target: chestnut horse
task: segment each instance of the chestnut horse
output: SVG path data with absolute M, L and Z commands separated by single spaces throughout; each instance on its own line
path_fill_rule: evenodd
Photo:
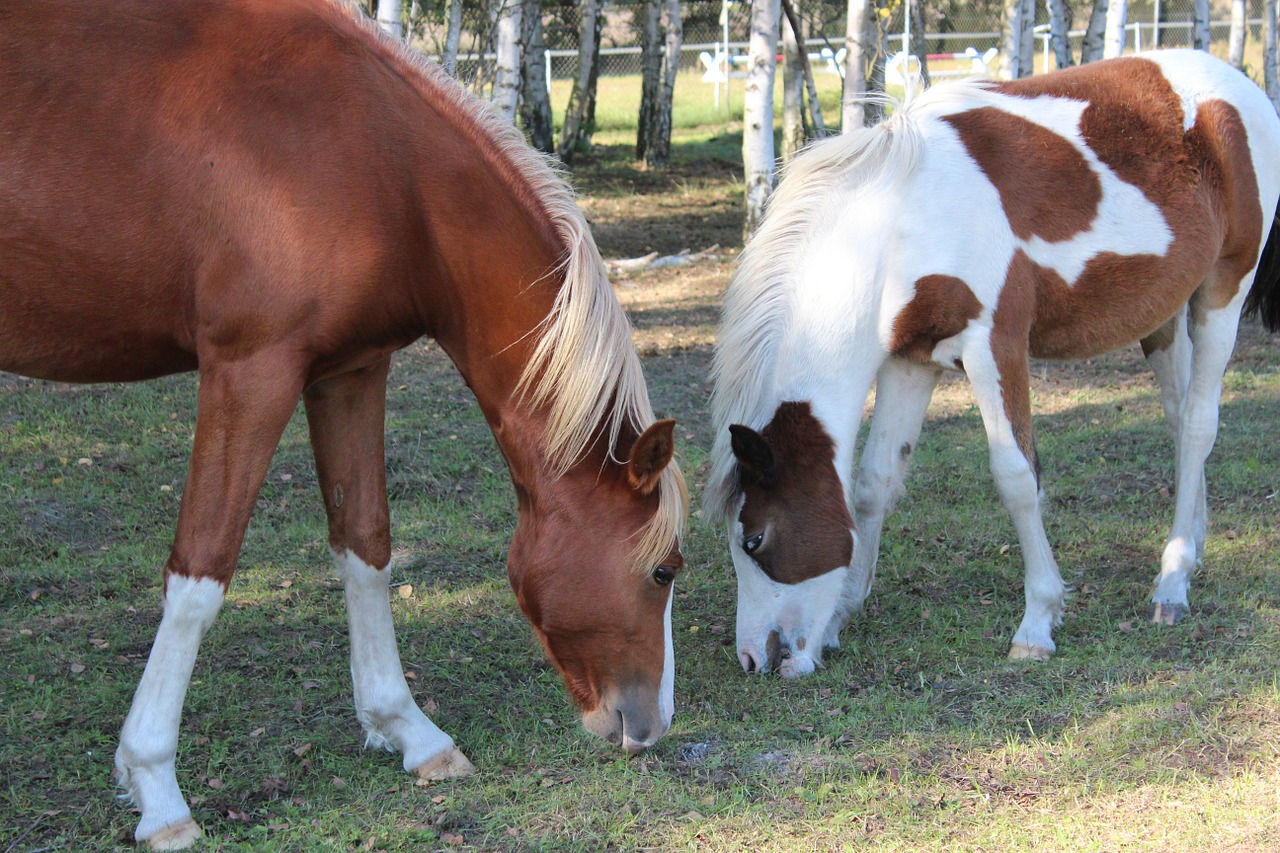
M 370 743 L 401 751 L 406 769 L 430 779 L 465 774 L 472 765 L 412 699 L 398 658 L 388 597 L 389 525 L 383 450 L 385 387 L 391 354 L 426 334 L 440 343 L 470 385 L 507 461 L 519 504 L 507 571 L 518 602 L 567 684 L 589 730 L 635 752 L 664 735 L 673 713 L 672 582 L 682 563 L 677 541 L 685 510 L 684 482 L 673 460 L 673 422 L 655 422 L 626 317 L 615 299 L 586 222 L 562 178 L 504 122 L 434 66 L 416 59 L 342 6 L 325 0 L 99 0 L 76 3 L 10 0 L 0 13 L 0 369 L 51 380 L 78 382 L 140 380 L 192 369 L 200 374 L 195 437 L 174 544 L 164 571 L 164 613 L 115 758 L 119 781 L 142 811 L 135 837 L 158 849 L 186 847 L 200 832 L 178 787 L 174 765 L 181 708 L 201 639 L 224 601 L 251 510 L 282 430 L 302 398 L 349 615 L 355 706 Z
M 882 124 L 818 143 L 795 160 L 771 201 L 765 221 L 746 249 L 727 293 L 715 361 L 714 423 L 717 432 L 706 499 L 708 514 L 726 522 L 738 581 L 738 651 L 743 668 L 798 675 L 811 671 L 870 590 L 885 511 L 900 488 L 935 384 L 944 369 L 967 374 L 984 421 L 997 490 L 1016 527 L 1025 560 L 1025 616 L 1013 637 L 1009 657 L 1044 659 L 1056 651 L 1051 631 L 1062 619 L 1065 589 L 1043 528 L 1030 412 L 1028 358 L 1086 358 L 1139 341 L 1160 383 L 1163 407 L 1176 444 L 1176 510 L 1151 599 L 1154 620 L 1171 624 L 1186 610 L 1190 575 L 1202 558 L 1207 521 L 1203 465 L 1216 437 L 1221 384 L 1243 306 L 1261 310 L 1272 329 L 1280 324 L 1280 238 L 1272 227 L 1280 191 L 1280 119 L 1257 85 L 1201 51 L 1168 51 L 1098 63 L 1014 82 L 949 84 L 927 91 Z M 855 483 L 851 481 L 859 414 L 874 379 L 876 405 Z

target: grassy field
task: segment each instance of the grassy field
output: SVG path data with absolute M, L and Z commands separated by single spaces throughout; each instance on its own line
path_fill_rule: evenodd
M 1208 469 L 1212 526 L 1205 568 L 1194 582 L 1192 615 L 1173 629 L 1147 624 L 1145 599 L 1172 512 L 1172 457 L 1155 390 L 1135 350 L 1073 366 L 1036 365 L 1033 388 L 1051 538 L 1074 593 L 1053 661 L 1011 665 L 1003 656 L 1022 607 L 1021 553 L 990 479 L 977 407 L 960 380 L 939 388 L 905 499 L 888 523 L 875 592 L 825 667 L 804 681 L 744 676 L 733 655 L 733 576 L 720 533 L 692 520 L 675 614 L 678 714 L 667 739 L 631 761 L 586 734 L 517 610 L 503 571 L 515 504 L 500 456 L 465 387 L 433 344 L 416 344 L 398 355 L 390 386 L 388 460 L 399 589 L 393 600 L 404 664 L 417 698 L 478 765 L 476 777 L 418 787 L 390 754 L 364 751 L 351 703 L 341 591 L 327 555 L 321 505 L 300 416 L 289 428 L 267 480 L 225 608 L 205 641 L 185 709 L 178 777 L 215 851 L 960 850 L 1255 850 L 1280 845 L 1280 593 L 1276 424 L 1280 422 L 1280 346 L 1248 323 L 1226 381 L 1219 442 Z M 113 798 L 112 751 L 159 618 L 160 572 L 172 537 L 191 439 L 195 378 L 187 376 L 142 385 L 74 387 L 0 376 L 0 767 L 0 852 L 128 848 L 136 816 Z M 673 170 L 647 173 L 628 162 L 625 141 L 609 138 L 574 176 L 606 257 L 722 245 L 718 260 L 637 275 L 617 285 L 631 313 L 659 414 L 678 417 L 680 448 L 697 500 L 709 445 L 707 372 L 718 297 L 729 277 L 742 215 L 732 152 L 739 128 L 687 124 Z

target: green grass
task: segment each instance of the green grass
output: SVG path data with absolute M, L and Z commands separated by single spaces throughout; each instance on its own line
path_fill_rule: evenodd
M 744 676 L 734 657 L 734 582 L 720 532 L 692 520 L 675 614 L 678 716 L 668 737 L 640 759 L 628 760 L 586 734 L 518 612 L 503 571 L 515 504 L 500 456 L 468 392 L 438 349 L 421 343 L 398 355 L 389 390 L 388 461 L 398 578 L 413 590 L 393 597 L 402 657 L 417 698 L 480 768 L 474 778 L 419 787 L 401 771 L 398 756 L 366 751 L 352 711 L 341 590 L 328 559 L 322 509 L 300 417 L 288 428 L 252 522 L 228 601 L 204 644 L 184 713 L 177 772 L 212 851 L 424 850 L 1077 850 L 1262 849 L 1280 842 L 1275 807 L 1280 780 L 1280 574 L 1276 574 L 1280 350 L 1249 323 L 1226 383 L 1219 440 L 1208 470 L 1212 526 L 1205 568 L 1193 584 L 1193 615 L 1173 629 L 1147 624 L 1145 601 L 1171 514 L 1171 453 L 1154 388 L 1134 351 L 1075 367 L 1037 367 L 1033 387 L 1050 537 L 1073 594 L 1055 658 L 1041 665 L 1009 664 L 1003 656 L 1022 609 L 1020 549 L 990 479 L 977 409 L 962 382 L 939 389 L 904 501 L 888 522 L 874 594 L 824 668 L 804 681 Z M 0 683 L 0 851 L 127 849 L 136 817 L 113 797 L 112 752 L 159 617 L 160 572 L 172 537 L 191 439 L 195 379 L 81 388 L 3 378 L 0 391 Z M 680 450 L 697 499 L 709 445 L 706 375 L 716 302 L 732 267 L 724 260 L 639 275 L 619 292 L 632 314 L 657 410 L 679 418 Z M 634 237 L 710 242 L 733 214 L 734 178 L 702 148 L 670 173 L 646 173 L 606 150 L 574 178 L 592 190 L 585 202 L 608 256 L 629 253 Z

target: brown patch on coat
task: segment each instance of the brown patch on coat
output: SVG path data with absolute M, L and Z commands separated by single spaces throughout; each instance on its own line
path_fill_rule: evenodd
M 1212 190 L 1218 199 L 1226 225 L 1226 235 L 1209 280 L 1192 303 L 1196 311 L 1221 309 L 1237 296 L 1242 281 L 1257 265 L 1263 238 L 1263 214 L 1246 131 L 1239 113 L 1232 105 L 1220 100 L 1210 100 L 1199 105 L 1195 125 L 1187 132 L 1188 146 L 1198 155 L 1205 191 Z
M 1053 131 L 1019 116 L 991 107 L 984 107 L 943 116 L 956 130 L 969 153 L 998 192 L 1006 216 L 1014 233 L 1024 241 L 1036 235 L 1049 242 L 1066 241 L 1078 234 L 1090 230 L 1102 198 L 1101 182 L 1085 158 L 1071 142 Z
M 1032 432 L 1028 359 L 1030 330 L 1036 307 L 1036 279 L 1039 268 L 1020 250 L 1013 257 L 995 310 L 990 345 L 999 374 L 1004 409 L 1017 445 L 1039 478 L 1039 465 Z
M 892 337 L 889 348 L 892 355 L 922 364 L 931 363 L 932 354 L 938 343 L 959 334 L 981 311 L 982 305 L 966 283 L 958 278 L 945 275 L 927 275 L 915 282 L 915 295 L 894 320 Z
M 809 402 L 784 402 L 779 406 L 772 421 L 761 432 L 774 456 L 773 475 L 767 484 L 743 479 L 744 504 L 739 516 L 745 539 L 764 532 L 764 543 L 751 556 L 768 576 L 779 583 L 796 584 L 848 565 L 852 559 L 854 521 L 847 507 L 844 490 L 834 466 L 835 449 L 833 440 L 812 413 Z
M 1034 267 L 1035 313 L 1029 340 L 1032 356 L 1047 358 L 1084 358 L 1108 352 L 1154 334 L 1186 303 L 1191 302 L 1194 316 L 1228 304 L 1255 263 L 1262 239 L 1262 213 L 1244 125 L 1234 107 L 1217 99 L 1202 103 L 1193 128 L 1184 131 L 1182 103 L 1157 64 L 1141 58 L 1125 58 L 995 85 L 993 89 L 1010 96 L 1070 98 L 1089 102 L 1081 116 L 1081 133 L 1087 145 L 1120 179 L 1138 188 L 1162 213 L 1174 237 L 1165 256 L 1102 253 L 1089 260 L 1077 282 L 1068 283 L 1052 270 Z M 1062 196 L 1060 187 L 1049 194 L 1055 198 Z

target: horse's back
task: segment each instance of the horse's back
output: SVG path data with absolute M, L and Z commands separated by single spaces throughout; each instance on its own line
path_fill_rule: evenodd
M 365 120 L 382 106 L 368 93 L 392 88 L 343 21 L 344 12 L 322 0 L 210 0 L 159 2 L 96 0 L 73 4 L 19 0 L 0 6 L 0 358 L 0 369 L 74 381 L 138 379 L 197 367 L 202 334 L 267 339 L 285 329 L 301 327 L 325 300 L 313 288 L 351 268 L 376 264 L 378 251 L 372 240 L 379 188 L 389 196 L 398 189 L 394 170 L 382 170 L 380 188 L 361 165 L 404 138 L 386 138 L 396 122 Z
M 1256 85 L 1224 63 L 1198 51 L 1171 51 L 1093 64 L 1041 76 L 924 96 L 919 113 L 925 153 L 903 196 L 918 211 L 938 207 L 938 187 L 950 187 L 958 216 L 924 218 L 909 227 L 916 241 L 929 240 L 932 251 L 920 260 L 911 257 L 899 277 L 905 287 L 927 276 L 954 276 L 995 311 L 1003 294 L 1034 288 L 1030 347 L 1035 355 L 1054 359 L 1091 356 L 1123 346 L 1154 331 L 1195 295 L 1208 308 L 1234 303 L 1257 256 L 1280 194 L 1280 174 L 1273 153 L 1280 144 L 1280 119 Z

